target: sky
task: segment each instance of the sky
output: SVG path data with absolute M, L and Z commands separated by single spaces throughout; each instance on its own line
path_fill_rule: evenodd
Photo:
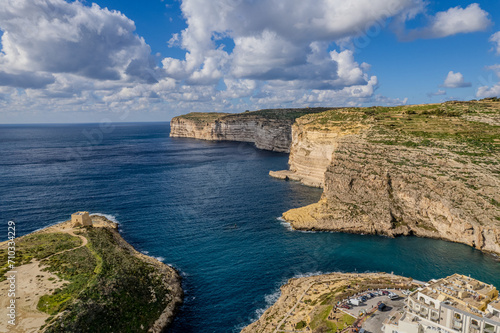
M 486 0 L 477 2 L 422 0 L 153 0 L 142 1 L 128 0 L 67 1 L 63 0 L 0 0 L 0 123 L 49 123 L 167 121 L 177 115 L 195 111 L 239 112 L 266 108 L 393 105 L 435 103 L 450 100 L 466 100 L 500 96 L 500 1 Z

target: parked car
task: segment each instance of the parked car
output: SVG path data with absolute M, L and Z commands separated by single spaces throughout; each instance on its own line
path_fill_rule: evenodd
M 366 296 L 361 296 L 361 300 L 362 302 L 366 302 L 367 298 Z
M 387 306 L 383 303 L 381 301 L 378 305 L 378 310 L 380 311 L 384 311 L 386 307 Z
M 388 298 L 392 300 L 394 300 L 399 298 L 399 295 L 398 295 L 394 293 L 389 293 Z
M 349 300 L 350 304 L 354 305 L 359 306 L 361 303 L 360 299 L 356 298 L 353 298 Z
M 389 291 L 385 290 L 380 291 L 382 292 L 382 295 L 389 295 Z

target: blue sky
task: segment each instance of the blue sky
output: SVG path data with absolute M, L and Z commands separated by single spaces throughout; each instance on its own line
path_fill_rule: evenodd
M 215 111 L 234 112 L 279 107 L 395 105 L 439 102 L 452 99 L 465 100 L 500 95 L 500 4 L 496 1 L 467 2 L 463 1 L 387 0 L 318 0 L 314 3 L 295 0 L 150 0 L 146 1 L 106 0 L 76 2 L 60 0 L 4 0 L 0 9 L 0 123 L 131 121 L 165 121 L 176 115 L 193 111 Z

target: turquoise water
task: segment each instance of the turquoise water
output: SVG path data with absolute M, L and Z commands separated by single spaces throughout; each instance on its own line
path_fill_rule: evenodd
M 15 219 L 19 234 L 26 234 L 42 227 L 67 219 L 73 211 L 82 210 L 110 215 L 119 222 L 123 237 L 139 250 L 159 258 L 177 268 L 183 274 L 186 301 L 171 329 L 172 332 L 233 332 L 250 323 L 278 296 L 278 287 L 291 277 L 315 273 L 338 271 L 387 271 L 423 280 L 441 277 L 457 272 L 467 274 L 500 287 L 500 264 L 491 257 L 464 245 L 414 237 L 391 239 L 384 237 L 329 233 L 308 233 L 291 231 L 277 219 L 283 211 L 318 201 L 321 190 L 270 178 L 267 171 L 287 168 L 287 155 L 259 150 L 248 144 L 225 142 L 217 143 L 188 139 L 168 138 L 169 123 L 117 124 L 100 130 L 99 125 L 0 125 L 0 225 L 7 229 L 7 220 Z

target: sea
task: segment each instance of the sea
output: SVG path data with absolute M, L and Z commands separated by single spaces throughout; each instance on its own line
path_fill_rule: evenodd
M 103 214 L 118 222 L 122 236 L 138 250 L 176 268 L 182 274 L 186 300 L 169 331 L 178 333 L 201 332 L 237 332 L 258 318 L 279 296 L 279 287 L 290 278 L 332 272 L 385 272 L 403 275 L 422 281 L 458 273 L 465 274 L 500 287 L 500 264 L 496 258 L 465 245 L 437 240 L 412 237 L 387 238 L 382 236 L 293 231 L 279 218 L 284 211 L 316 202 L 321 197 L 321 189 L 307 187 L 296 182 L 277 180 L 268 176 L 268 171 L 287 169 L 288 154 L 259 150 L 249 143 L 217 142 L 169 137 L 169 123 L 116 123 L 108 124 L 0 125 L 0 240 L 7 239 L 7 221 L 14 220 L 19 236 L 68 219 L 73 212 L 83 210 Z

